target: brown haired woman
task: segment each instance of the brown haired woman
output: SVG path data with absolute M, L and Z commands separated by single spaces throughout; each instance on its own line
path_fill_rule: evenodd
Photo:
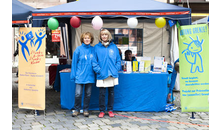
M 92 68 L 93 51 L 93 47 L 89 45 L 93 43 L 94 38 L 91 32 L 86 32 L 82 34 L 80 38 L 82 45 L 77 47 L 75 51 L 74 52 L 72 60 L 71 75 L 70 79 L 76 83 L 75 90 L 75 102 L 74 106 L 75 110 L 73 114 L 71 115 L 74 117 L 78 116 L 80 112 L 81 106 L 83 87 L 85 84 L 85 90 L 83 110 L 83 115 L 86 117 L 90 116 L 89 115 L 89 110 L 88 112 L 90 100 L 92 88 L 92 83 L 95 83 L 95 74 Z

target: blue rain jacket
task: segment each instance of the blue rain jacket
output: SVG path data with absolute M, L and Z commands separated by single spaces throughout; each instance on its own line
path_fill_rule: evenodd
M 89 45 L 85 45 L 83 42 L 82 45 L 76 48 L 76 50 L 74 52 L 72 59 L 71 73 L 70 78 L 73 81 L 75 81 L 75 83 L 80 84 L 95 83 L 95 74 L 92 68 L 92 59 L 94 58 L 93 49 L 94 49 L 93 47 Z
M 179 57 L 174 63 L 173 71 L 172 74 L 171 79 L 171 83 L 169 89 L 169 93 L 172 93 L 176 80 L 177 73 L 175 69 L 174 70 L 176 62 L 179 62 Z
M 115 77 L 113 78 L 118 78 L 118 71 L 120 70 L 121 64 L 121 60 L 120 56 L 119 51 L 116 45 L 112 42 L 106 47 L 100 42 L 94 47 L 94 56 L 92 64 L 93 65 L 93 69 L 96 73 L 97 80 L 102 80 L 108 78 L 110 76 Z

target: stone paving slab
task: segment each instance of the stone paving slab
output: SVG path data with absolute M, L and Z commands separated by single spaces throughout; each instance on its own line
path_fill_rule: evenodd
M 164 112 L 115 112 L 115 117 L 111 118 L 106 114 L 103 119 L 97 117 L 99 111 L 91 111 L 89 117 L 84 117 L 82 114 L 77 117 L 71 117 L 72 111 L 68 110 L 61 109 L 60 102 L 60 92 L 55 92 L 49 84 L 48 73 L 46 73 L 46 104 L 45 117 L 43 111 L 39 111 L 39 115 L 35 115 L 33 110 L 21 109 L 18 108 L 18 84 L 14 83 L 17 79 L 14 72 L 12 75 L 12 130 L 24 130 L 28 129 L 41 130 L 50 130 L 54 129 L 61 130 L 79 130 L 77 129 L 84 130 L 116 130 L 177 130 L 175 129 L 184 130 L 208 130 L 209 128 L 209 112 L 199 112 L 195 114 L 195 120 L 190 119 L 191 113 L 183 113 L 179 107 L 176 111 L 170 113 Z M 175 101 L 176 106 L 180 105 L 179 101 Z M 175 93 L 175 96 L 179 96 L 178 93 Z

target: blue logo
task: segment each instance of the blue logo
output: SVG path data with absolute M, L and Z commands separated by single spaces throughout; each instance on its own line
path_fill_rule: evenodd
M 18 41 L 21 46 L 21 51 L 25 60 L 27 61 L 25 62 L 28 62 L 25 52 L 26 51 L 30 57 L 30 55 L 29 49 L 27 46 L 29 39 L 30 41 L 31 48 L 33 43 L 34 47 L 37 43 L 39 43 L 37 48 L 36 51 L 40 48 L 42 43 L 42 39 L 46 36 L 45 30 L 43 29 L 39 29 L 37 34 L 35 31 L 35 34 L 36 38 L 37 38 L 35 42 L 34 41 L 35 38 L 32 32 L 33 31 L 28 32 L 27 34 L 22 31 L 21 33 L 20 31 L 20 39 Z
M 35 46 L 39 41 L 38 49 L 37 47 L 36 52 L 40 47 L 42 43 L 42 39 L 46 36 L 44 29 L 40 29 L 40 31 L 39 29 L 37 34 L 35 31 L 35 34 L 37 38 L 36 42 L 35 40 Z M 43 36 L 43 34 L 44 34 L 44 35 Z
M 200 41 L 198 36 L 196 36 L 197 38 L 197 40 L 195 40 L 191 37 L 189 37 L 192 41 L 189 43 L 182 43 L 186 45 L 187 45 L 187 49 L 186 49 L 181 53 L 185 55 L 185 58 L 190 65 L 191 63 L 191 68 L 190 73 L 195 73 L 197 71 L 201 73 L 205 72 L 204 71 L 203 67 L 203 63 L 202 56 L 201 57 L 200 52 L 202 52 L 202 45 L 204 41 L 203 39 Z
M 23 56 L 28 63 L 25 53 L 25 49 L 30 57 L 30 55 L 29 50 L 27 46 L 27 43 L 29 39 L 26 38 L 28 37 L 26 33 L 22 32 L 20 32 L 21 38 L 22 39 L 18 41 L 21 46 L 21 48 Z

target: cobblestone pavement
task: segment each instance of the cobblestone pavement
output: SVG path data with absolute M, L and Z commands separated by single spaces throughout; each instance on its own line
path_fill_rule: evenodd
M 90 116 L 85 118 L 82 114 L 77 117 L 71 117 L 72 111 L 68 110 L 61 109 L 60 102 L 60 93 L 53 90 L 49 84 L 48 73 L 46 73 L 46 105 L 45 116 L 43 111 L 39 111 L 39 115 L 35 115 L 35 111 L 31 110 L 23 109 L 18 109 L 18 84 L 14 83 L 17 79 L 14 72 L 12 75 L 12 130 L 20 129 L 18 130 L 34 129 L 51 130 L 49 129 L 66 130 L 73 130 L 77 129 L 92 130 L 149 130 L 177 130 L 175 129 L 184 130 L 202 130 L 209 129 L 209 112 L 204 112 L 196 113 L 195 116 L 196 119 L 190 119 L 192 113 L 186 113 L 181 112 L 179 105 L 180 104 L 178 100 L 175 103 L 178 108 L 176 111 L 170 113 L 164 112 L 115 112 L 115 117 L 111 118 L 106 115 L 104 118 L 97 118 L 99 111 L 91 111 Z M 179 99 L 179 95 L 177 91 L 174 95 Z

